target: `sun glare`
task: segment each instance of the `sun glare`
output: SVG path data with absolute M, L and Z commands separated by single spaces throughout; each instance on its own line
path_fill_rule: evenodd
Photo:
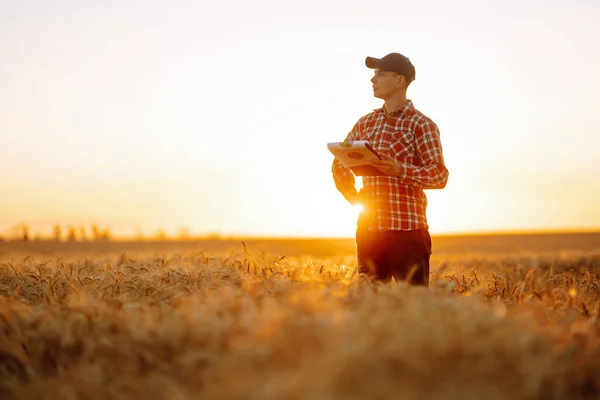
M 360 204 L 355 204 L 357 205 L 353 205 L 352 208 L 356 215 L 358 216 L 363 209 L 363 206 Z

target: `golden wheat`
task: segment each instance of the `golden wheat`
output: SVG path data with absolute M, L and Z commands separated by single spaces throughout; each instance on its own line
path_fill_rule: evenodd
M 78 399 L 181 399 L 204 398 L 235 399 L 355 399 L 386 398 L 419 399 L 585 399 L 600 396 L 600 282 L 596 274 L 600 258 L 595 254 L 546 258 L 531 256 L 476 257 L 469 255 L 433 259 L 431 291 L 401 284 L 375 285 L 358 281 L 352 254 L 326 258 L 273 255 L 220 255 L 193 252 L 156 255 L 145 253 L 85 257 L 80 255 L 46 258 L 35 256 L 7 259 L 0 263 L 0 392 L 3 398 Z

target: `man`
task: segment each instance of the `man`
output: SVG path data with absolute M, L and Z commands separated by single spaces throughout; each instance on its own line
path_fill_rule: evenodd
M 391 53 L 380 59 L 367 56 L 365 63 L 367 67 L 375 71 L 372 80 L 374 96 L 385 101 L 383 106 L 360 118 L 346 137 L 345 141 L 368 140 L 371 145 L 384 159 L 372 163 L 385 175 L 363 177 L 363 189 L 358 193 L 355 188 L 355 176 L 335 159 L 331 168 L 336 187 L 351 204 L 361 204 L 363 208 L 357 223 L 356 240 L 359 272 L 377 281 L 389 282 L 393 276 L 397 282 L 406 281 L 411 284 L 429 287 L 431 240 L 426 214 L 427 199 L 423 189 L 443 189 L 446 185 L 449 174 L 444 162 L 439 130 L 434 122 L 415 108 L 411 100 L 407 99 L 407 88 L 415 78 L 415 69 L 409 58 L 397 53 Z

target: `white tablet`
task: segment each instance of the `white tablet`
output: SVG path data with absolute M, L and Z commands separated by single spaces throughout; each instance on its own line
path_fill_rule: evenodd
M 360 140 L 358 141 L 334 142 L 327 143 L 327 146 L 329 150 L 342 165 L 352 170 L 356 176 L 384 176 L 385 174 L 374 166 L 369 164 L 373 161 L 382 159 L 366 140 Z

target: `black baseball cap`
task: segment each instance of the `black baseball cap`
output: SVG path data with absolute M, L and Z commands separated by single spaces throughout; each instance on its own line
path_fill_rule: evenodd
M 409 59 L 404 55 L 397 53 L 390 53 L 382 58 L 366 57 L 365 63 L 368 68 L 373 69 L 378 68 L 385 71 L 392 71 L 404 76 L 409 85 L 415 78 L 415 68 Z

